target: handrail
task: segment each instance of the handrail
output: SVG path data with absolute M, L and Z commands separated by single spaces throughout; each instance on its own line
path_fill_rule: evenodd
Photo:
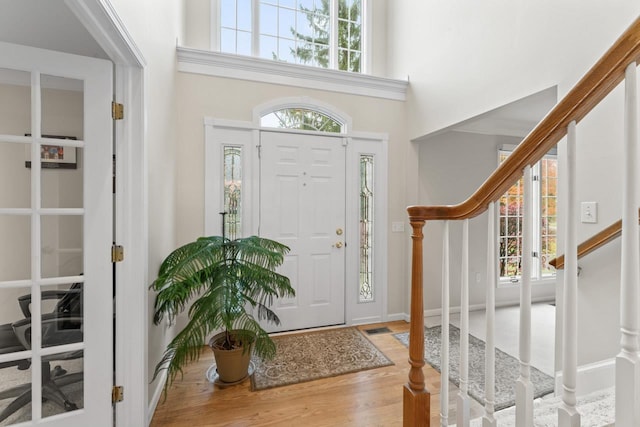
M 409 206 L 407 209 L 410 219 L 420 221 L 453 219 L 458 220 L 475 217 L 485 211 L 490 203 L 498 200 L 522 175 L 524 168 L 537 162 L 566 135 L 569 122 L 579 122 L 604 98 L 621 82 L 624 77 L 626 67 L 631 63 L 640 60 L 640 16 L 629 27 L 615 43 L 560 102 L 554 107 L 517 147 L 512 153 L 466 201 L 456 205 L 428 206 Z
M 578 259 L 579 259 L 621 236 L 622 226 L 622 220 L 619 220 L 602 230 L 583 242 L 578 247 Z M 558 270 L 564 268 L 564 255 L 559 255 L 548 263 Z M 640 214 L 640 208 L 639 210 L 639 216 Z

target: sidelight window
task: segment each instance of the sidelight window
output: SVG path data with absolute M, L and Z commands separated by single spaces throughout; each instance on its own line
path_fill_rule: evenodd
M 370 155 L 360 155 L 360 259 L 359 302 L 369 302 L 374 300 L 373 269 L 373 258 L 374 194 L 374 156 Z
M 224 185 L 224 210 L 226 213 L 224 221 L 225 233 L 228 238 L 235 239 L 242 236 L 242 147 L 234 146 L 223 146 L 224 153 L 223 157 Z

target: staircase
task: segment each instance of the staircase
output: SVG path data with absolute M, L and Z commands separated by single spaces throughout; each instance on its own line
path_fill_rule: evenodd
M 615 407 L 614 388 L 599 391 L 578 398 L 576 407 L 579 413 L 585 415 L 581 421 L 581 427 L 600 427 L 613 425 L 615 414 Z M 561 397 L 545 398 L 535 400 L 533 404 L 534 420 L 533 427 L 554 427 L 558 425 L 558 417 L 557 412 L 562 403 Z M 515 407 L 511 407 L 495 413 L 495 418 L 499 425 L 506 427 L 516 426 L 515 419 Z M 478 418 L 471 421 L 471 427 L 482 427 L 482 419 Z
M 562 352 L 562 386 L 558 399 L 534 401 L 530 376 L 531 342 L 531 257 L 522 257 L 522 281 L 520 288 L 519 354 L 520 376 L 514 385 L 516 390 L 516 406 L 498 414 L 494 410 L 495 370 L 495 287 L 486 286 L 486 332 L 485 403 L 481 426 L 514 425 L 520 427 L 546 426 L 575 427 L 582 425 L 606 425 L 614 422 L 619 426 L 640 426 L 640 271 L 640 242 L 638 238 L 639 174 L 637 64 L 640 59 L 640 18 L 638 18 L 579 82 L 533 130 L 468 200 L 455 205 L 443 206 L 412 206 L 407 209 L 412 229 L 412 268 L 408 382 L 404 385 L 403 414 L 404 427 L 429 426 L 431 395 L 425 387 L 424 373 L 423 240 L 423 227 L 431 221 L 444 221 L 442 304 L 442 334 L 448 337 L 449 319 L 449 222 L 463 220 L 462 255 L 460 374 L 460 392 L 457 398 L 457 426 L 472 426 L 469 414 L 468 377 L 468 344 L 463 338 L 468 336 L 469 288 L 468 272 L 469 220 L 488 210 L 487 283 L 497 283 L 497 271 L 495 215 L 497 201 L 517 181 L 524 176 L 525 194 L 530 191 L 531 167 L 558 143 L 565 145 L 566 161 L 564 165 L 566 178 L 562 186 L 567 201 L 564 216 L 568 219 L 565 228 L 563 307 Z M 622 219 L 620 225 L 622 241 L 620 297 L 621 343 L 616 362 L 615 396 L 595 394 L 587 401 L 577 398 L 576 391 L 578 345 L 577 340 L 578 261 L 576 167 L 577 125 L 623 80 L 625 89 L 624 136 L 624 164 L 620 166 L 624 171 Z M 525 202 L 524 212 L 523 253 L 532 253 L 532 204 Z M 448 381 L 441 381 L 440 400 L 440 425 L 448 426 Z M 598 419 L 591 418 L 590 413 L 608 399 L 613 400 L 613 417 Z M 449 343 L 442 340 L 441 378 L 448 378 Z

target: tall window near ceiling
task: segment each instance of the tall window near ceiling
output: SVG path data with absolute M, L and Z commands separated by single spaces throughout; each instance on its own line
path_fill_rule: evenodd
M 500 199 L 499 224 L 499 257 L 500 277 L 501 281 L 519 282 L 522 274 L 521 266 L 523 256 L 533 256 L 532 279 L 543 279 L 554 275 L 555 271 L 548 262 L 556 256 L 557 202 L 557 159 L 555 154 L 549 154 L 533 167 L 532 194 L 524 194 L 523 190 L 524 186 L 523 177 L 506 192 Z M 533 208 L 533 254 L 522 254 L 523 223 L 524 205 L 525 198 L 531 201 Z M 501 149 L 499 153 L 499 162 L 503 162 L 511 153 L 511 149 Z
M 224 211 L 228 214 L 224 216 L 224 226 L 226 236 L 230 239 L 234 239 L 242 236 L 242 166 L 242 148 L 235 146 L 223 146 L 224 196 Z
M 219 5 L 219 47 L 221 52 L 255 56 L 278 61 L 356 72 L 362 72 L 362 58 L 363 0 L 212 0 Z
M 374 220 L 373 216 L 374 206 L 374 156 L 370 155 L 360 155 L 360 261 L 359 302 L 368 302 L 374 300 L 373 285 L 373 224 Z

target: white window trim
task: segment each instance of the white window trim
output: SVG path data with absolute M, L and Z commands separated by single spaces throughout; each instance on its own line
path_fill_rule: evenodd
M 253 113 L 253 123 L 256 127 L 260 127 L 261 123 L 261 118 L 266 115 L 283 109 L 294 108 L 303 108 L 319 112 L 343 124 L 342 134 L 347 134 L 352 128 L 352 118 L 344 112 L 327 103 L 315 99 L 306 95 L 301 97 L 291 97 L 281 98 L 263 103 L 254 108 Z
M 532 168 L 532 179 L 538 176 L 537 184 L 532 185 L 532 194 L 523 196 L 533 203 L 533 239 L 532 246 L 533 250 L 539 257 L 535 257 L 531 253 L 532 261 L 532 272 L 531 283 L 534 285 L 540 285 L 554 283 L 556 279 L 556 274 L 552 274 L 542 277 L 540 256 L 541 252 L 540 224 L 541 212 L 541 193 L 539 184 L 540 182 L 540 162 L 537 162 Z M 522 281 L 521 277 L 517 275 L 517 280 L 510 279 L 498 276 L 498 287 L 503 288 L 521 285 Z M 498 165 L 500 164 L 500 152 L 513 152 L 517 146 L 510 144 L 503 144 L 498 149 L 497 157 Z M 500 229 L 499 225 L 500 213 L 499 209 L 496 210 L 497 236 L 496 245 L 497 243 L 496 253 L 499 253 L 500 235 Z M 557 156 L 557 151 L 554 149 L 547 154 Z
M 371 0 L 362 0 L 361 11 L 361 44 L 360 48 L 361 56 L 361 74 L 367 74 L 371 72 L 371 55 L 372 51 L 371 47 L 372 35 L 372 4 Z M 220 29 L 221 25 L 220 10 L 220 0 L 210 0 L 210 42 L 211 50 L 220 53 Z M 259 22 L 257 22 L 259 14 L 259 0 L 252 0 L 252 29 L 259 28 Z M 329 45 L 330 53 L 330 68 L 335 70 L 338 56 L 338 51 L 336 42 Z M 257 58 L 259 54 L 259 31 L 252 31 L 252 55 Z M 338 0 L 330 0 L 330 5 L 337 22 L 338 10 Z M 332 29 L 331 40 L 337 40 L 338 36 L 338 25 L 332 25 Z
M 337 70 L 274 61 L 261 58 L 181 47 L 177 47 L 178 70 L 182 72 L 237 79 L 336 92 L 394 100 L 405 101 L 409 84 L 408 80 L 399 80 Z

